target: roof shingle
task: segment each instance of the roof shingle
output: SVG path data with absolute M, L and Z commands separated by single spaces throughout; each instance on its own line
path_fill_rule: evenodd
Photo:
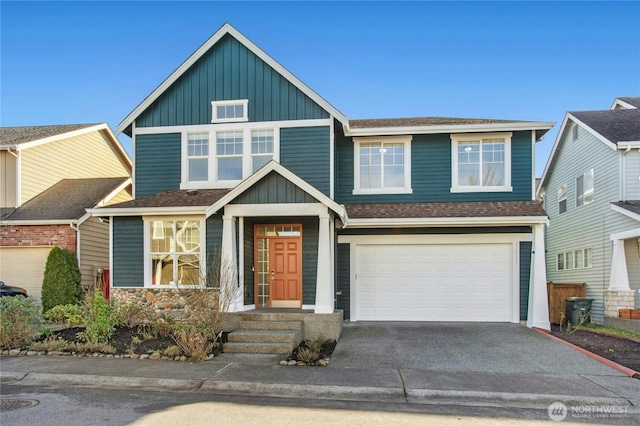
M 633 201 L 624 201 L 616 202 L 612 203 L 612 204 L 622 208 L 636 214 L 640 215 L 640 201 L 635 200 Z
M 174 207 L 205 207 L 211 205 L 227 194 L 231 190 L 225 189 L 201 189 L 197 190 L 172 190 L 152 195 L 121 203 L 108 206 L 109 209 L 120 208 L 151 208 Z
M 359 128 L 373 128 L 396 127 L 449 126 L 464 125 L 490 124 L 509 123 L 522 122 L 520 121 L 510 120 L 488 119 L 466 118 L 432 117 L 413 117 L 409 118 L 389 118 L 367 119 L 361 119 L 349 120 L 350 127 L 354 129 Z
M 364 204 L 346 204 L 346 208 L 349 218 L 356 219 L 397 219 L 420 218 L 426 219 L 433 218 L 507 217 L 521 217 L 548 216 L 539 201 L 503 201 L 501 202 L 451 202 L 429 203 L 386 203 Z
M 616 110 L 584 111 L 570 112 L 570 114 L 613 143 L 636 141 L 640 141 L 640 109 L 620 109 Z
M 33 126 L 11 127 L 0 127 L 0 146 L 11 146 L 34 141 L 90 127 L 98 125 L 100 123 L 95 123 L 91 124 L 75 124 L 55 125 Z

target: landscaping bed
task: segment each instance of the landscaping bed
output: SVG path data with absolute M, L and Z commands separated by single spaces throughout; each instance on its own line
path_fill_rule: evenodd
M 596 330 L 592 330 L 588 328 L 582 327 L 568 331 L 566 327 L 561 328 L 557 325 L 552 325 L 551 335 L 552 335 L 575 345 L 595 354 L 638 372 L 640 372 L 640 340 L 610 334 Z

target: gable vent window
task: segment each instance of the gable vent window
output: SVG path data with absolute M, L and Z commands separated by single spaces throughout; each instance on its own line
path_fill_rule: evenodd
M 248 100 L 235 100 L 231 101 L 211 101 L 212 109 L 212 123 L 237 122 L 248 121 Z

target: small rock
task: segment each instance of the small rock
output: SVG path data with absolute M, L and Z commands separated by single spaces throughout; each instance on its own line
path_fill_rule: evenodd
M 287 365 L 292 366 L 297 364 L 297 361 L 296 360 L 292 360 L 287 363 L 289 364 Z
M 20 353 L 20 349 L 13 349 L 9 351 L 9 355 L 19 355 Z
M 327 365 L 327 361 L 324 359 L 322 359 L 317 362 L 318 367 L 319 366 L 326 367 Z
M 99 357 L 101 354 L 97 352 L 94 352 L 92 355 L 92 357 Z
M 288 365 L 288 361 L 284 360 L 281 360 L 279 364 L 283 366 L 287 366 Z
M 140 359 L 149 359 L 150 357 L 150 355 L 148 354 L 142 354 L 141 356 L 140 354 Z
M 37 355 L 37 351 L 27 351 L 27 355 L 30 356 Z
M 207 358 L 209 360 L 213 359 L 215 356 L 214 354 L 209 354 Z
M 22 350 L 20 353 L 20 355 L 27 355 L 27 350 Z
M 300 366 L 304 366 L 306 365 L 305 362 L 301 361 L 297 361 L 297 365 Z
M 163 356 L 159 359 L 164 360 L 169 360 L 169 357 L 165 355 L 166 356 Z
M 7 355 L 9 354 L 9 350 L 4 350 L 0 353 L 3 355 Z
M 174 359 L 174 361 L 180 361 L 180 356 L 176 356 L 172 359 Z
M 62 355 L 62 352 L 60 351 L 52 351 L 48 352 L 48 355 L 53 356 L 58 356 Z
M 187 357 L 183 355 L 184 356 L 180 356 L 180 360 L 181 362 L 185 362 L 187 361 Z
M 130 354 L 130 358 L 133 359 L 137 359 L 141 356 L 137 354 Z
M 113 358 L 113 355 L 111 354 L 109 354 L 105 357 L 108 358 Z
M 156 353 L 158 352 L 151 354 L 149 357 L 150 360 L 159 360 L 161 356 L 160 353 Z
M 126 354 L 122 355 L 122 358 L 131 358 L 131 355 L 129 354 Z
M 45 351 L 39 351 L 38 350 L 37 355 L 45 355 Z
M 114 355 L 114 358 L 121 358 L 121 356 L 119 355 Z

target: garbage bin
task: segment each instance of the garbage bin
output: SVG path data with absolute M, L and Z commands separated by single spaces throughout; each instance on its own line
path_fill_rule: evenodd
M 566 306 L 566 316 L 567 320 L 573 327 L 581 324 L 586 324 L 590 322 L 590 312 L 593 299 L 578 297 L 569 297 L 565 298 Z

